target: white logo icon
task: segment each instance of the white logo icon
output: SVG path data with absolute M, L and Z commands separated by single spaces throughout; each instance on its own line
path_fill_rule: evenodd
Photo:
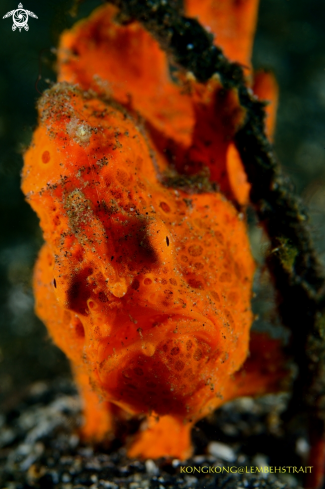
M 23 28 L 27 31 L 29 30 L 28 21 L 28 17 L 30 16 L 34 18 L 39 19 L 38 18 L 33 12 L 23 9 L 23 5 L 19 2 L 18 9 L 8 12 L 3 17 L 3 19 L 10 17 L 11 15 L 13 20 L 12 30 L 14 31 L 18 28 L 20 33 L 22 28 Z

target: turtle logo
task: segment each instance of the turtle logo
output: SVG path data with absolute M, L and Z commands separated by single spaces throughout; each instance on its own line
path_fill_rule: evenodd
M 12 30 L 14 31 L 18 28 L 20 33 L 22 28 L 23 28 L 27 31 L 29 30 L 28 21 L 28 17 L 30 16 L 34 18 L 39 19 L 38 18 L 33 12 L 23 9 L 23 5 L 19 2 L 18 8 L 9 12 L 6 13 L 3 17 L 3 19 L 7 18 L 11 16 L 12 16 L 13 21 Z

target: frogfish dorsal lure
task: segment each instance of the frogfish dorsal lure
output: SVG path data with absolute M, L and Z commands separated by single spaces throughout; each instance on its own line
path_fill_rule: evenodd
M 154 457 L 169 455 L 185 458 L 191 454 L 190 430 L 194 423 L 228 400 L 241 395 L 255 394 L 277 389 L 281 373 L 266 361 L 271 355 L 276 365 L 275 342 L 267 341 L 262 334 L 250 339 L 252 316 L 250 304 L 254 267 L 243 213 L 239 213 L 232 202 L 247 203 L 249 187 L 241 163 L 231 140 L 245 116 L 235 91 L 224 92 L 216 76 L 203 86 L 188 76 L 180 79 L 178 84 L 170 80 L 165 55 L 146 31 L 136 23 L 125 26 L 116 24 L 114 7 L 106 5 L 62 36 L 59 52 L 59 82 L 44 93 L 38 104 L 39 124 L 25 158 L 22 187 L 29 203 L 38 214 L 45 241 L 36 264 L 34 282 L 37 314 L 45 323 L 54 341 L 68 355 L 84 404 L 84 437 L 100 440 L 114 430 L 114 418 L 122 415 L 146 416 L 146 424 L 130 443 L 129 456 Z M 223 13 L 225 48 L 236 58 L 229 18 L 236 19 L 246 49 L 238 54 L 239 61 L 248 63 L 257 1 L 247 0 L 239 4 L 231 1 Z M 188 14 L 210 18 L 213 3 L 188 0 Z M 269 96 L 276 89 L 266 74 L 255 79 L 255 91 Z M 209 184 L 194 179 L 204 171 Z M 242 17 L 243 4 L 248 18 Z M 260 364 L 266 363 L 261 374 Z

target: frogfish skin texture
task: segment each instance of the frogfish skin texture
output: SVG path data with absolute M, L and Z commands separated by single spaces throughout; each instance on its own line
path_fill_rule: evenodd
M 276 344 L 262 335 L 250 338 L 252 315 L 250 304 L 254 266 L 248 239 L 244 213 L 237 210 L 233 202 L 247 203 L 249 186 L 231 138 L 246 116 L 239 106 L 236 92 L 224 93 L 216 77 L 203 86 L 190 77 L 180 79 L 178 84 L 170 80 L 165 56 L 156 43 L 137 23 L 122 27 L 113 20 L 117 10 L 105 5 L 89 19 L 63 35 L 59 51 L 59 82 L 44 93 L 38 104 L 39 124 L 25 158 L 22 187 L 29 203 L 38 214 L 45 241 L 36 264 L 34 280 L 37 313 L 46 325 L 54 341 L 68 356 L 84 403 L 84 437 L 100 441 L 114 431 L 115 418 L 127 415 L 147 417 L 145 423 L 129 445 L 129 456 L 155 457 L 170 455 L 185 458 L 191 454 L 190 430 L 194 423 L 228 400 L 240 396 L 276 390 L 281 377 Z M 207 168 L 210 181 L 222 190 L 193 184 L 193 177 Z M 255 88 L 266 96 L 276 91 L 270 78 L 261 76 Z M 199 15 L 198 2 L 188 1 L 191 16 Z M 246 5 L 254 20 L 257 3 L 247 0 Z M 227 10 L 225 20 L 231 15 L 240 22 L 234 1 L 234 8 Z M 252 36 L 253 23 L 243 30 L 246 36 Z M 165 176 L 171 174 L 175 183 L 167 185 Z M 206 2 L 203 14 L 208 16 L 210 2 Z M 180 176 L 187 184 L 176 185 Z M 150 60 L 157 65 L 152 71 Z M 235 56 L 233 43 L 230 54 Z M 136 73 L 142 83 L 137 84 Z

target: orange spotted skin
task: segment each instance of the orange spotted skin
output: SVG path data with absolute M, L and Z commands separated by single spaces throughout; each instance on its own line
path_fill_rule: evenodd
M 183 417 L 192 417 L 208 400 L 216 395 L 222 378 L 237 371 L 246 357 L 249 331 L 252 318 L 250 308 L 251 285 L 254 268 L 245 227 L 233 206 L 219 193 L 191 195 L 165 188 L 159 183 L 145 138 L 124 113 L 95 99 L 84 99 L 81 93 L 71 87 L 58 85 L 44 95 L 40 105 L 40 127 L 36 130 L 32 145 L 25 157 L 23 188 L 30 203 L 39 214 L 46 241 L 36 273 L 36 291 L 56 298 L 55 306 L 63 309 L 62 332 L 56 326 L 56 316 L 47 305 L 36 305 L 45 323 L 54 322 L 52 333 L 57 343 L 65 350 L 72 333 L 78 338 L 69 356 L 75 362 L 85 355 L 95 368 L 92 374 L 112 399 L 124 407 L 138 413 L 152 410 L 161 415 L 173 413 Z M 79 125 L 72 128 L 74 115 L 78 113 Z M 79 139 L 80 127 L 87 135 Z M 228 354 L 232 351 L 236 351 L 235 357 Z M 158 386 L 157 371 L 160 375 Z
M 127 107 L 140 113 L 156 130 L 180 144 L 187 146 L 191 144 L 191 133 L 194 122 L 194 116 L 190 96 L 171 81 L 166 53 L 160 49 L 158 44 L 142 26 L 135 22 L 125 25 L 119 25 L 115 20 L 118 10 L 113 6 L 108 4 L 96 10 L 87 21 L 81 21 L 76 24 L 73 29 L 66 31 L 62 34 L 58 52 L 58 80 L 80 85 L 85 90 L 93 90 L 97 93 L 111 97 Z
M 245 205 L 249 189 L 238 155 L 229 155 L 233 135 L 245 118 L 236 91 L 223 92 L 216 77 L 203 86 L 188 77 L 178 86 L 169 79 L 165 56 L 154 41 L 139 25 L 119 26 L 113 22 L 114 7 L 104 6 L 87 21 L 64 34 L 59 53 L 59 83 L 45 92 L 39 102 L 39 124 L 25 158 L 22 188 L 29 203 L 38 214 L 45 241 L 36 265 L 34 280 L 37 314 L 45 323 L 54 341 L 68 355 L 84 404 L 84 437 L 100 441 L 114 431 L 114 416 L 123 412 L 147 417 L 147 423 L 128 447 L 130 456 L 155 457 L 170 455 L 185 458 L 191 454 L 190 430 L 195 422 L 226 401 L 240 395 L 275 391 L 284 372 L 265 365 L 262 372 L 258 368 L 276 348 L 275 343 L 261 336 L 251 339 L 251 357 L 241 369 L 248 355 L 252 317 L 250 305 L 254 269 L 244 217 L 224 195 Z M 187 184 L 187 188 L 168 187 L 162 183 L 171 166 L 180 175 L 196 174 L 208 168 L 211 181 L 219 184 L 223 193 Z M 129 60 L 132 52 L 142 53 L 144 62 L 117 65 L 117 49 L 123 39 Z M 156 63 L 157 71 L 148 69 L 148 59 Z M 108 64 L 102 64 L 103 52 L 108 58 Z M 259 81 L 266 94 L 268 85 Z
M 205 85 L 197 84 L 190 73 L 185 78 L 181 75 L 177 84 L 171 80 L 166 53 L 160 49 L 158 43 L 136 22 L 120 26 L 116 20 L 118 9 L 108 4 L 94 11 L 88 20 L 77 22 L 74 28 L 63 33 L 58 50 L 58 80 L 78 85 L 84 90 L 91 90 L 105 97 L 113 98 L 130 110 L 134 111 L 143 117 L 146 130 L 151 136 L 158 149 L 168 155 L 171 164 L 176 166 L 178 172 L 193 175 L 207 168 L 210 174 L 210 180 L 216 183 L 224 195 L 242 205 L 248 205 L 250 188 L 238 154 L 232 141 L 233 136 L 245 117 L 245 112 L 239 107 L 237 91 L 221 91 L 217 76 Z M 266 124 L 269 135 L 273 134 L 277 102 L 277 86 L 272 74 L 260 73 L 255 79 L 251 66 L 251 54 L 257 16 L 258 0 L 185 0 L 185 13 L 191 17 L 197 17 L 210 32 L 216 34 L 215 43 L 222 47 L 226 56 L 244 66 L 247 79 L 257 95 L 271 103 L 268 107 Z M 121 64 L 121 59 L 129 61 Z
M 141 114 L 145 120 L 146 128 L 158 149 L 165 152 L 179 173 L 194 175 L 208 168 L 211 181 L 216 182 L 226 196 L 231 197 L 233 193 L 226 168 L 226 157 L 227 149 L 236 130 L 244 120 L 245 114 L 239 105 L 237 92 L 233 90 L 226 92 L 222 91 L 218 77 L 213 78 L 205 85 L 199 84 L 189 75 L 186 80 L 180 80 L 178 85 L 170 80 L 166 54 L 159 48 L 158 44 L 137 22 L 126 26 L 119 26 L 115 21 L 117 10 L 112 5 L 107 5 L 95 11 L 87 22 L 81 21 L 71 30 L 64 33 L 58 50 L 59 80 L 78 84 L 87 90 L 91 89 L 102 96 L 112 97 L 127 108 Z M 121 63 L 121 56 L 131 61 L 126 64 Z

